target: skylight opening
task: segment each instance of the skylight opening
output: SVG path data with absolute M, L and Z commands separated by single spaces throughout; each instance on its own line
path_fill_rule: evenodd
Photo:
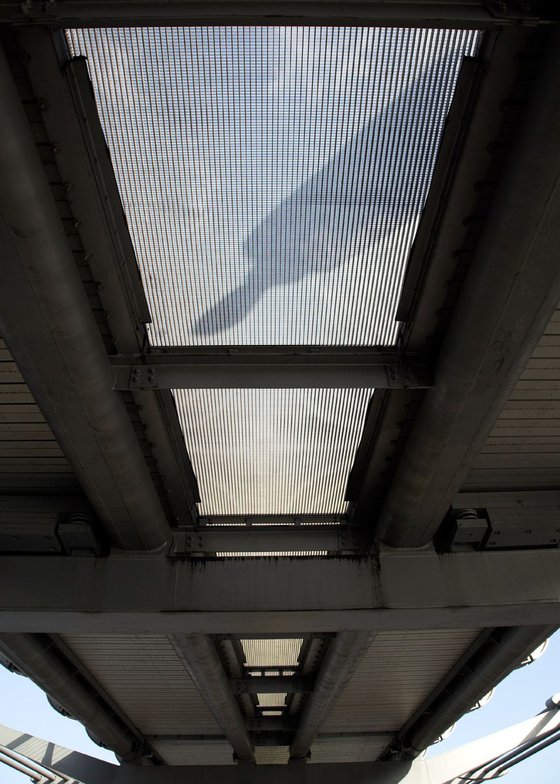
M 343 514 L 346 510 L 344 495 L 347 478 L 361 434 L 372 390 L 336 389 L 281 389 L 261 390 L 246 389 L 242 390 L 179 390 L 175 391 L 181 423 L 201 492 L 200 515 L 241 514 Z
M 257 696 L 259 706 L 267 708 L 284 708 L 287 695 L 287 693 L 258 693 Z
M 469 30 L 291 27 L 182 27 L 67 30 L 71 54 L 86 56 L 102 121 L 151 310 L 150 338 L 153 345 L 237 345 L 276 344 L 363 345 L 394 343 L 397 332 L 395 314 L 408 255 L 430 182 L 440 136 L 463 58 L 475 53 L 480 34 Z
M 278 667 L 283 669 L 287 667 L 294 667 L 298 665 L 299 656 L 303 642 L 303 638 L 280 638 L 276 639 L 241 639 L 240 641 L 245 657 L 245 663 L 247 667 Z

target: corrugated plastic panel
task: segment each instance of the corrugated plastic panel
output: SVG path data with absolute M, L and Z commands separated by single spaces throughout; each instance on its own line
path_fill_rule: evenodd
M 521 376 L 487 438 L 481 451 L 463 485 L 464 490 L 479 490 L 556 489 L 560 488 L 560 309 L 556 309 Z
M 284 707 L 287 693 L 267 693 L 263 694 L 257 693 L 258 702 L 259 706 L 276 708 L 279 707 Z
M 438 684 L 478 635 L 480 631 L 470 630 L 429 630 L 429 631 L 385 632 L 377 634 L 366 655 L 361 662 L 321 730 L 326 732 L 397 731 Z
M 390 734 L 372 737 L 368 736 L 344 737 L 332 738 L 318 737 L 311 747 L 311 756 L 309 762 L 314 763 L 359 762 L 375 761 L 394 737 Z
M 106 691 L 143 734 L 177 734 L 222 733 L 207 706 L 168 639 L 162 635 L 65 635 L 65 641 Z
M 232 746 L 225 740 L 212 739 L 200 740 L 166 740 L 151 741 L 150 743 L 168 765 L 234 765 Z
M 239 390 L 180 390 L 175 393 L 186 443 L 199 483 L 202 500 L 200 514 L 266 514 L 343 513 L 345 509 L 344 494 L 346 481 L 360 437 L 372 389 L 278 389 L 264 390 L 243 389 Z
M 301 27 L 167 27 L 163 28 L 68 30 L 72 53 L 87 56 L 102 121 L 153 315 L 152 344 L 390 344 L 397 336 L 394 318 L 406 261 L 430 181 L 439 139 L 463 56 L 474 53 L 478 40 L 477 32 L 452 30 Z
M 280 639 L 244 639 L 240 640 L 248 667 L 279 667 L 296 666 L 303 641 L 301 638 L 284 638 Z

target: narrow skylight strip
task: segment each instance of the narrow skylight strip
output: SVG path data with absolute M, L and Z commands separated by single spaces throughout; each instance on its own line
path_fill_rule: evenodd
M 372 345 L 394 343 L 396 333 L 395 314 L 407 258 L 429 186 L 438 145 L 463 57 L 475 54 L 480 34 L 466 30 L 299 27 L 167 27 L 163 28 L 83 29 L 66 31 L 72 53 L 88 59 L 98 105 L 152 313 L 151 338 L 153 345 L 262 344 Z
M 345 510 L 344 494 L 346 482 L 359 440 L 372 390 L 353 389 L 252 389 L 226 390 L 175 390 L 179 414 L 187 446 L 199 483 L 202 501 L 200 515 L 241 514 L 342 514 Z
M 249 667 L 282 667 L 297 666 L 302 644 L 303 644 L 303 638 L 278 638 L 276 639 L 241 639 L 240 642 L 246 659 L 245 664 Z
M 282 693 L 257 693 L 258 702 L 259 706 L 275 708 L 281 708 L 285 706 L 286 696 L 287 698 L 287 693 L 286 692 Z

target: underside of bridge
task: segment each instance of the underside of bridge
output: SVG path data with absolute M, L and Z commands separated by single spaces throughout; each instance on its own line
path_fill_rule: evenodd
M 133 766 L 238 766 L 245 764 L 403 762 L 414 759 L 560 625 L 560 34 L 555 2 L 239 0 L 152 2 L 141 0 L 0 2 L 0 661 L 43 687 L 54 707 L 83 723 L 92 737 Z

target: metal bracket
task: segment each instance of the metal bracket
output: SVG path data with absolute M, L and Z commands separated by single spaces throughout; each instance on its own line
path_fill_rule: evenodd
M 339 551 L 355 551 L 363 549 L 364 542 L 363 544 L 361 533 L 357 528 L 346 527 L 338 532 L 338 547 Z
M 129 378 L 129 390 L 158 389 L 158 384 L 155 367 L 146 366 L 135 366 L 131 368 Z
M 56 0 L 25 0 L 20 4 L 21 12 L 28 18 L 35 21 L 42 21 L 56 18 L 58 14 L 57 9 L 57 4 Z
M 417 374 L 412 367 L 403 365 L 392 365 L 386 367 L 387 385 L 388 388 L 396 388 L 401 389 L 412 388 L 416 388 L 424 386 L 431 386 L 427 383 L 420 383 Z
M 71 555 L 85 555 L 100 556 L 107 553 L 107 549 L 95 531 L 90 519 L 84 515 L 77 514 L 72 516 L 66 521 L 59 523 L 56 530 L 58 538 L 62 545 L 65 551 Z

